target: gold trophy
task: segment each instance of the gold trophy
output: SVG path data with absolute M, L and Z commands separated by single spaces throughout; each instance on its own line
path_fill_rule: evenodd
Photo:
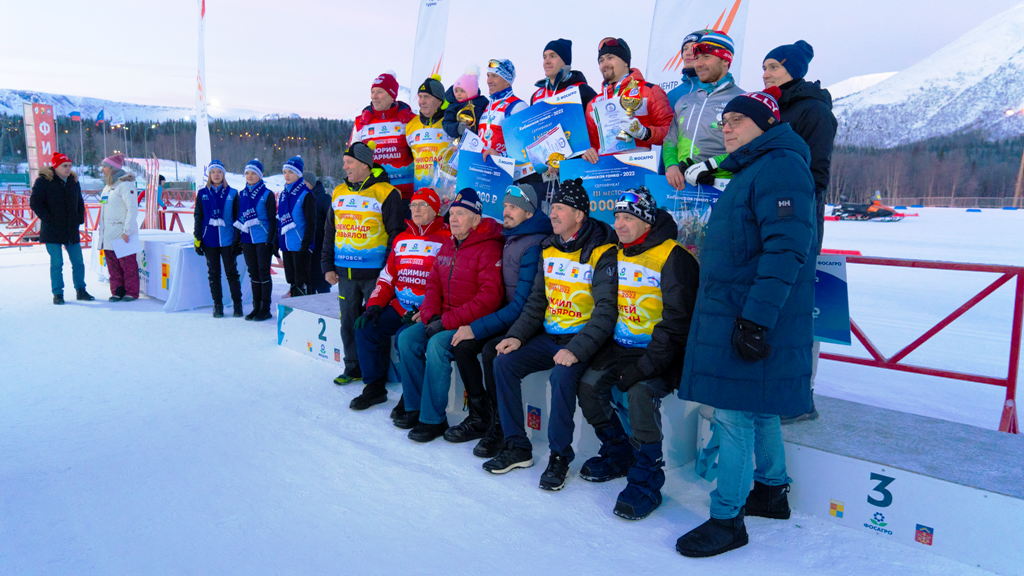
M 454 175 L 455 168 L 448 166 L 456 153 L 461 141 L 462 135 L 452 141 L 447 149 L 441 152 L 438 158 L 442 169 L 447 166 L 451 171 Z M 466 106 L 457 113 L 457 119 L 459 123 L 465 126 L 468 130 L 476 125 L 475 109 L 471 101 Z
M 550 154 L 548 159 L 546 163 L 551 169 L 558 170 L 560 165 L 561 161 L 565 160 L 565 155 L 561 153 L 556 152 L 551 154 Z
M 619 102 L 622 107 L 627 113 L 627 125 L 635 116 L 635 112 L 642 104 L 642 99 L 639 95 L 638 90 L 638 82 L 633 77 L 628 84 L 620 97 Z M 633 140 L 633 137 L 622 128 L 616 138 L 620 141 L 627 142 Z M 636 91 L 637 96 L 629 96 Z

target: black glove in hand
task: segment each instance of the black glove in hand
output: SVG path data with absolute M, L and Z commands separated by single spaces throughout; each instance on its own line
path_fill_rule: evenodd
M 195 239 L 194 242 L 194 248 L 197 255 L 201 256 L 205 255 L 203 250 L 201 241 L 199 239 Z
M 356 330 L 360 330 L 365 328 L 370 324 L 376 324 L 383 311 L 383 307 L 376 305 L 372 305 L 366 309 L 364 313 L 354 321 L 353 328 Z
M 413 308 L 406 311 L 402 318 L 402 324 L 414 324 L 413 316 L 417 313 L 418 309 L 414 306 Z
M 771 352 L 771 346 L 766 343 L 767 328 L 742 318 L 736 318 L 734 330 L 732 336 L 732 344 L 738 355 L 743 359 L 749 362 L 756 362 L 767 358 Z
M 622 373 L 619 380 L 616 385 L 619 390 L 624 393 L 629 391 L 628 390 L 633 386 L 643 379 L 643 378 L 635 364 L 626 368 Z
M 692 185 L 713 185 L 715 180 L 715 172 L 718 167 L 718 162 L 713 158 L 704 162 L 694 164 L 685 170 L 684 175 L 687 182 Z
M 425 330 L 426 336 L 428 340 L 437 334 L 445 330 L 440 316 L 435 316 L 427 325 Z
M 242 246 L 240 242 L 237 242 L 232 244 L 232 257 L 236 257 L 242 254 Z

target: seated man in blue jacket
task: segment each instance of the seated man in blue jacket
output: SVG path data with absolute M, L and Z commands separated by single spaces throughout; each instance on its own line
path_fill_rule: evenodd
M 460 425 L 449 428 L 443 437 L 450 442 L 464 442 L 481 438 L 474 450 L 476 457 L 493 458 L 502 447 L 504 439 L 499 419 L 496 415 L 497 405 L 493 367 L 497 345 L 522 311 L 534 282 L 541 251 L 540 242 L 552 233 L 550 219 L 540 208 L 538 196 L 532 185 L 521 183 L 507 187 L 503 202 L 503 233 L 506 238 L 502 259 L 502 270 L 505 289 L 505 306 L 493 313 L 477 320 L 469 325 L 460 327 L 453 338 L 454 354 L 468 397 L 469 415 Z M 483 371 L 477 357 L 482 345 Z

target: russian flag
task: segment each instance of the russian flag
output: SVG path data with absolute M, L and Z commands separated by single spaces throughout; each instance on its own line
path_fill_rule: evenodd
M 96 127 L 97 126 L 104 122 L 104 109 L 103 111 L 102 108 L 97 117 L 96 123 Z
M 77 111 L 73 111 L 70 113 L 70 117 L 72 121 L 81 122 L 81 112 Z

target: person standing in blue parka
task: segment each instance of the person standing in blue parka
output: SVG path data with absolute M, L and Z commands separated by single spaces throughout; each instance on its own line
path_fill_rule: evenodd
M 228 281 L 233 307 L 233 317 L 243 317 L 240 280 L 236 262 L 237 255 L 241 254 L 240 235 L 233 225 L 238 216 L 238 193 L 226 183 L 224 165 L 214 158 L 207 169 L 207 184 L 197 193 L 194 211 L 194 245 L 196 253 L 207 258 L 209 284 L 214 304 L 213 317 L 223 318 L 223 299 L 221 275 L 221 262 Z
M 278 246 L 281 252 L 287 282 L 290 284 L 289 296 L 299 296 L 309 294 L 309 265 L 315 233 L 314 227 L 315 217 L 315 199 L 303 178 L 304 162 L 300 155 L 289 159 L 283 166 L 283 170 L 286 186 L 278 198 L 277 215 L 278 225 Z
M 261 321 L 273 318 L 270 310 L 272 293 L 271 260 L 277 235 L 276 197 L 265 185 L 263 178 L 263 166 L 258 159 L 253 159 L 245 166 L 244 173 L 247 186 L 239 192 L 239 210 L 234 225 L 240 232 L 242 250 L 252 286 L 253 311 L 244 318 L 248 321 Z

